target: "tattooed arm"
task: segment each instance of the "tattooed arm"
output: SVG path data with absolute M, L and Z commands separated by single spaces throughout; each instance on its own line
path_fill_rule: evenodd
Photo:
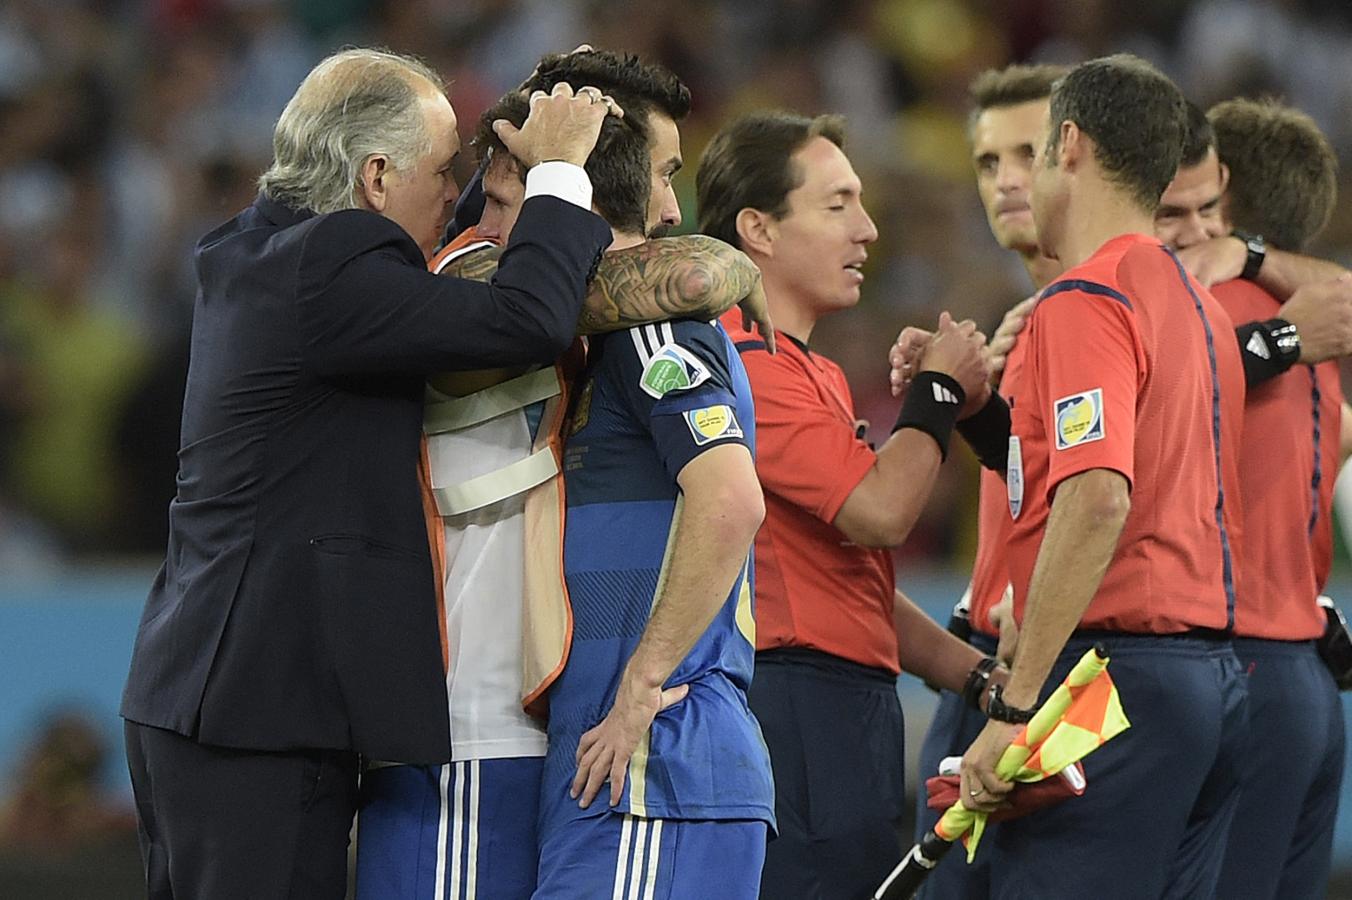
M 675 318 L 714 319 L 735 305 L 742 307 L 744 324 L 757 323 L 769 349 L 773 349 L 773 333 L 759 271 L 744 253 L 721 241 L 701 234 L 651 240 L 631 248 L 605 254 L 585 302 L 578 326 L 579 335 L 611 332 L 646 323 Z M 443 269 L 442 273 L 486 282 L 496 269 L 502 247 L 473 252 L 453 261 Z

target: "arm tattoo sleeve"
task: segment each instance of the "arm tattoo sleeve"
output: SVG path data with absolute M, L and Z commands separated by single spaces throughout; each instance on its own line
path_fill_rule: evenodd
M 625 329 L 637 325 L 674 318 L 714 319 L 746 297 L 761 277 L 759 271 L 744 253 L 721 241 L 699 234 L 651 240 L 632 248 L 605 254 L 586 299 L 578 324 L 578 334 L 595 334 Z M 504 248 L 499 247 L 470 253 L 448 263 L 440 273 L 486 283 L 493 276 Z
M 492 247 L 465 254 L 451 261 L 441 270 L 440 274 L 463 278 L 478 282 L 488 282 L 497 269 L 499 259 L 503 252 L 504 247 Z
M 588 334 L 620 330 L 640 324 L 672 318 L 714 319 L 743 299 L 760 279 L 759 271 L 746 255 L 723 242 L 700 234 L 652 240 L 635 247 L 605 255 L 584 305 L 578 333 Z

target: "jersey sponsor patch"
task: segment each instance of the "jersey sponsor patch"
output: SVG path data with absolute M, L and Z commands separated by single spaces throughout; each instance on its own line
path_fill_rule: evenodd
M 1056 400 L 1054 404 L 1054 417 L 1056 436 L 1056 449 L 1064 450 L 1086 443 L 1101 440 L 1105 437 L 1102 390 L 1098 388 Z
M 675 343 L 666 343 L 655 352 L 644 367 L 640 380 L 642 390 L 657 400 L 671 392 L 689 390 L 703 383 L 711 377 L 708 368 L 694 355 Z
M 703 446 L 715 440 L 726 438 L 741 438 L 743 433 L 732 409 L 727 405 L 720 404 L 712 406 L 688 411 L 683 414 L 697 446 Z

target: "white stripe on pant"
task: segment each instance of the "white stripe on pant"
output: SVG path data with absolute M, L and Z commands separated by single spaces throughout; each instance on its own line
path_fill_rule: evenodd
M 660 855 L 660 843 L 663 821 L 659 819 L 638 818 L 627 814 L 623 816 L 613 887 L 612 900 L 653 900 Z M 633 845 L 632 864 L 630 866 L 630 851 L 631 837 Z
M 478 817 L 480 802 L 479 760 L 442 765 L 440 781 L 440 817 L 438 829 L 435 900 L 476 900 L 477 887 Z M 450 802 L 449 791 L 451 767 L 455 767 L 455 794 L 453 807 Z M 449 883 L 446 876 L 446 844 L 449 832 L 451 843 Z M 468 858 L 462 867 L 462 850 Z

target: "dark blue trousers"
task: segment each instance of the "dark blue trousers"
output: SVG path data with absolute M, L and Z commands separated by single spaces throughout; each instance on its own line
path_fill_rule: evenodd
M 1343 709 L 1333 679 L 1311 643 L 1241 639 L 1235 641 L 1235 651 L 1247 676 L 1252 737 L 1238 808 L 1231 829 L 1218 890 L 1218 897 L 1287 900 L 1324 897 L 1331 863 L 1331 847 L 1344 764 L 1345 737 Z
M 894 676 L 815 651 L 787 649 L 759 652 L 748 700 L 759 722 L 770 753 L 775 780 L 778 837 L 768 845 L 761 883 L 760 897 L 799 900 L 855 900 L 870 896 L 910 846 L 904 831 L 904 727 Z
M 924 781 L 936 775 L 941 761 L 948 756 L 961 756 L 983 729 L 987 720 L 984 714 L 968 706 L 957 693 L 941 691 L 939 704 L 923 742 L 919 758 L 916 842 L 938 822 L 941 813 L 928 809 Z M 945 856 L 926 879 L 918 897 L 934 900 L 986 900 L 990 895 L 989 853 L 980 853 L 970 866 L 960 847 Z M 995 638 L 974 631 L 968 641 L 986 654 L 994 654 L 997 643 Z M 1000 825 L 987 825 L 983 842 L 993 837 Z
M 1240 779 L 1249 743 L 1248 702 L 1245 682 L 1230 640 L 1189 636 L 1161 637 L 1105 633 L 1071 639 L 1044 687 L 1044 696 L 1061 681 L 1077 659 L 1097 639 L 1109 647 L 1110 669 L 1132 727 L 1085 758 L 1086 794 L 1002 825 L 988 847 L 983 840 L 981 852 L 990 854 L 993 899 L 1000 900 L 1150 900 L 1154 898 L 1212 899 L 1215 893 L 1227 837 L 1239 798 Z

